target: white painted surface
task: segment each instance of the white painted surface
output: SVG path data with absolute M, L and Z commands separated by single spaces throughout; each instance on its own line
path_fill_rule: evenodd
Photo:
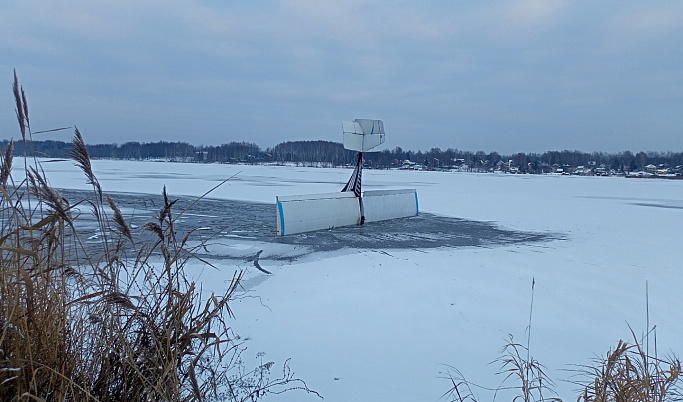
M 361 213 L 358 200 L 352 192 L 284 196 L 276 197 L 277 235 L 281 236 L 360 224 Z M 372 222 L 418 215 L 418 207 L 417 194 L 415 189 L 408 190 L 381 190 L 364 192 L 363 201 L 365 221 Z
M 377 147 L 385 141 L 384 123 L 380 120 L 364 119 L 357 119 L 353 121 L 346 121 L 342 122 L 343 130 L 343 144 L 345 149 L 363 152 L 373 151 Z
M 353 193 L 337 192 L 333 193 L 276 197 L 277 209 L 277 232 L 278 236 L 300 233 L 345 226 L 355 225 L 360 222 L 360 212 L 358 200 Z
M 406 190 L 389 190 L 365 191 L 363 195 L 363 203 L 365 215 L 365 222 L 373 222 L 392 219 L 414 216 L 418 215 L 418 204 L 417 193 L 415 189 L 410 189 Z

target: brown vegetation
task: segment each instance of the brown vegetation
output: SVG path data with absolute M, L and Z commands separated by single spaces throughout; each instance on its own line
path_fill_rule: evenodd
M 649 354 L 642 344 L 649 342 L 649 335 L 639 341 L 635 334 L 631 331 L 634 341 L 631 345 L 620 339 L 616 348 L 608 352 L 606 358 L 596 359 L 592 365 L 581 366 L 576 372 L 578 380 L 569 381 L 579 386 L 577 402 L 664 402 L 683 401 L 681 362 L 675 355 L 662 359 Z M 500 371 L 496 374 L 504 376 L 502 383 L 496 388 L 490 388 L 475 384 L 467 380 L 459 369 L 449 365 L 446 376 L 452 387 L 443 395 L 451 401 L 464 402 L 468 401 L 475 402 L 480 401 L 472 388 L 492 392 L 494 401 L 500 390 L 513 390 L 515 394 L 513 401 L 542 401 L 563 402 L 560 398 L 547 394 L 554 394 L 553 383 L 546 373 L 544 366 L 530 355 L 531 312 L 533 307 L 533 295 L 534 281 L 532 281 L 532 296 L 526 346 L 515 342 L 511 334 L 502 351 L 500 356 L 494 363 L 500 364 Z M 514 384 L 510 386 L 503 385 L 510 379 L 514 380 Z
M 295 379 L 286 362 L 281 375 L 269 380 L 272 362 L 261 362 L 255 369 L 246 371 L 240 357 L 244 347 L 238 335 L 233 333 L 227 320 L 233 318 L 229 303 L 235 297 L 243 272 L 235 269 L 231 282 L 222 294 L 208 294 L 186 276 L 184 268 L 196 248 L 188 246 L 189 235 L 177 239 L 173 224 L 185 211 L 175 214 L 174 203 L 163 190 L 164 204 L 155 220 L 144 225 L 143 230 L 153 235 L 153 241 L 138 243 L 120 210 L 103 191 L 93 171 L 81 134 L 76 128 L 71 155 L 93 188 L 93 201 L 69 201 L 50 185 L 38 162 L 24 157 L 25 178 L 15 183 L 12 174 L 12 142 L 8 145 L 1 160 L 0 187 L 0 400 L 113 401 L 257 400 L 269 393 L 277 393 L 296 388 L 311 392 L 301 380 Z M 101 242 L 95 247 L 79 238 L 77 206 L 89 205 L 99 224 Z M 19 124 L 23 143 L 30 144 L 31 134 L 25 93 L 19 87 L 15 73 L 14 90 Z
M 576 401 L 595 402 L 618 401 L 637 401 L 652 402 L 679 401 L 683 400 L 683 391 L 680 386 L 681 372 L 681 360 L 673 356 L 665 359 L 649 356 L 644 349 L 642 343 L 637 340 L 636 336 L 632 333 L 634 340 L 633 344 L 620 340 L 614 350 L 610 350 L 605 358 L 597 359 L 593 365 L 584 367 L 583 374 L 584 380 L 582 384 L 583 392 Z

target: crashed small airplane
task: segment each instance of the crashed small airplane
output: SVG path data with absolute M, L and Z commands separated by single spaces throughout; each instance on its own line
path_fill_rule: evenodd
M 332 193 L 285 196 L 276 196 L 277 214 L 277 235 L 281 236 L 345 226 L 362 225 L 367 222 L 372 222 L 414 216 L 419 214 L 417 191 L 413 189 L 362 191 L 361 184 L 363 153 L 377 151 L 377 147 L 386 141 L 384 127 L 382 120 L 364 119 L 342 122 L 343 134 L 343 144 L 345 149 L 358 151 L 358 159 L 351 177 L 340 193 Z

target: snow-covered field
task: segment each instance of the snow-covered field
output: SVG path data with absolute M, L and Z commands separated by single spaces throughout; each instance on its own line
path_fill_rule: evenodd
M 564 234 L 560 240 L 503 246 L 447 248 L 415 250 L 346 250 L 312 253 L 290 262 L 261 259 L 261 266 L 274 274 L 264 275 L 245 262 L 239 266 L 249 270 L 245 284 L 249 296 L 234 304 L 236 333 L 249 338 L 246 365 L 261 350 L 279 366 L 289 357 L 295 373 L 329 401 L 437 401 L 451 386 L 442 376 L 447 364 L 457 367 L 470 381 L 490 387 L 498 386 L 503 377 L 494 375 L 499 367 L 491 364 L 510 334 L 523 344 L 529 319 L 532 279 L 535 283 L 531 332 L 531 354 L 548 368 L 547 372 L 557 383 L 556 390 L 564 400 L 576 400 L 575 386 L 562 380 L 572 377 L 568 370 L 603 355 L 621 339 L 632 341 L 629 324 L 639 336 L 646 328 L 646 281 L 649 288 L 649 321 L 656 326 L 657 354 L 683 353 L 683 181 L 586 177 L 512 175 L 366 170 L 362 181 L 366 189 L 417 188 L 421 211 L 471 220 L 493 222 L 502 228 Z M 235 176 L 212 193 L 211 197 L 273 204 L 273 237 L 275 233 L 275 196 L 340 191 L 352 170 L 259 166 L 207 165 L 149 162 L 93 161 L 93 168 L 105 191 L 159 194 L 165 184 L 170 195 L 199 196 L 228 177 Z M 82 174 L 70 161 L 42 164 L 52 185 L 57 188 L 89 189 Z M 224 271 L 199 270 L 204 287 L 221 289 L 237 267 L 225 264 Z M 271 399 L 289 401 L 317 400 L 316 396 L 291 391 Z M 237 238 L 223 247 L 244 248 L 255 247 Z M 474 388 L 482 400 L 491 400 L 492 394 Z

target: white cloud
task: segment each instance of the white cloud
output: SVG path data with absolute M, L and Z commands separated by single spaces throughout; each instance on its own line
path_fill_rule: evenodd
M 606 20 L 604 27 L 603 46 L 605 50 L 615 52 L 627 51 L 641 47 L 653 41 L 657 41 L 664 37 L 680 33 L 683 29 L 683 3 L 679 1 L 660 3 L 646 3 L 646 5 L 626 6 L 616 12 Z
M 552 28 L 568 15 L 570 7 L 563 0 L 516 0 L 499 2 L 482 8 L 474 16 L 481 30 L 499 41 L 506 43 L 525 43 L 538 37 L 539 33 Z
M 125 104 L 117 110 L 115 102 L 136 103 L 139 116 L 130 115 L 121 127 L 135 120 L 164 121 L 181 110 L 197 108 L 206 115 L 205 125 L 224 119 L 228 109 L 241 116 L 256 115 L 276 121 L 314 114 L 335 120 L 365 115 L 381 115 L 409 121 L 416 116 L 428 116 L 433 126 L 465 125 L 468 114 L 501 115 L 490 125 L 504 127 L 521 110 L 529 114 L 529 126 L 535 125 L 533 115 L 554 115 L 571 106 L 605 101 L 600 93 L 612 94 L 607 101 L 617 112 L 623 98 L 653 101 L 647 106 L 658 111 L 662 104 L 680 105 L 683 3 L 644 3 L 633 0 L 587 3 L 521 0 L 477 2 L 410 1 L 306 0 L 164 2 L 159 0 L 74 1 L 63 3 L 27 0 L 8 4 L 0 15 L 0 49 L 5 56 L 0 63 L 0 72 L 9 77 L 14 66 L 27 86 L 51 91 L 55 114 L 60 113 L 60 93 L 87 100 L 88 111 L 68 111 L 69 119 L 112 122 L 111 111 L 129 110 Z M 584 116 L 586 125 L 600 125 L 590 112 Z M 680 117 L 668 122 L 674 132 L 680 125 Z M 107 102 L 89 101 L 97 95 Z M 103 124 L 101 130 L 109 133 L 112 129 Z M 456 119 L 449 111 L 462 113 Z

